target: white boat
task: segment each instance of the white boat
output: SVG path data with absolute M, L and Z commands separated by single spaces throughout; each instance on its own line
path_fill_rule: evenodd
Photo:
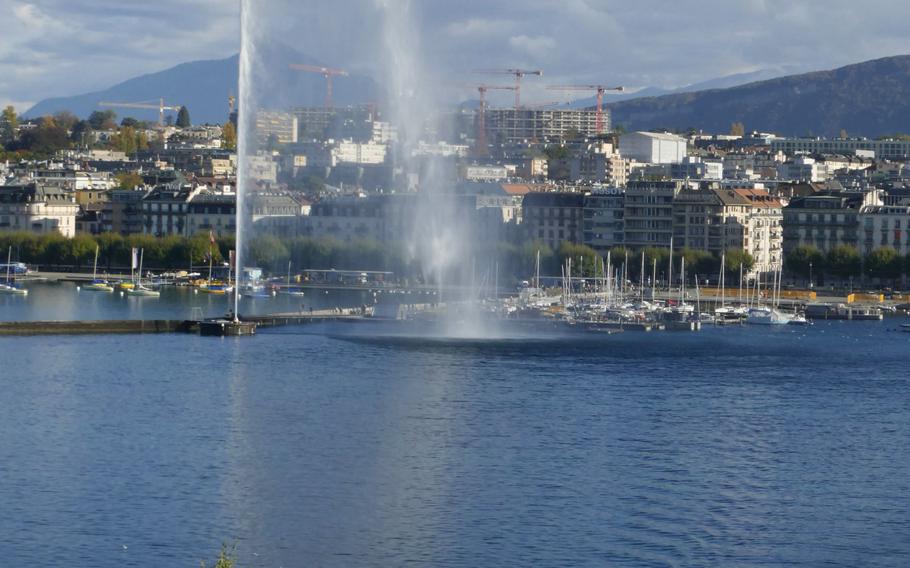
M 291 287 L 291 268 L 292 264 L 290 260 L 289 260 L 288 264 L 287 283 L 285 288 L 280 290 L 280 294 L 284 295 L 301 297 L 305 295 L 304 291 L 298 287 Z
M 104 279 L 97 279 L 97 265 L 100 246 L 96 246 L 96 250 L 93 268 L 93 279 L 91 283 L 82 287 L 83 290 L 105 292 L 114 292 L 114 287 Z
M 135 286 L 126 290 L 126 295 L 134 297 L 160 297 L 160 292 L 156 290 L 147 287 L 142 284 L 142 270 L 144 255 L 144 249 L 141 249 L 140 256 L 138 278 L 137 282 Z
M 755 307 L 748 311 L 745 322 L 752 325 L 785 325 L 790 323 L 792 316 L 783 313 L 776 309 L 764 307 Z
M 4 283 L 0 284 L 0 293 L 11 295 L 15 295 L 24 296 L 28 294 L 28 290 L 16 286 L 11 278 L 11 253 L 12 247 L 10 247 L 8 253 L 8 261 L 6 267 L 6 279 Z

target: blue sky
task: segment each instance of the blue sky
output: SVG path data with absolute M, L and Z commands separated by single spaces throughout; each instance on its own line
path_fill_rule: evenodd
M 910 3 L 905 0 L 842 1 L 756 0 L 414 0 L 424 59 L 454 81 L 464 81 L 473 67 L 516 67 L 543 68 L 548 82 L 601 82 L 631 86 L 680 86 L 712 78 L 760 69 L 799 70 L 824 69 L 874 58 L 910 52 L 904 27 L 910 19 Z M 225 57 L 238 50 L 239 1 L 225 0 L 0 0 L 0 104 L 14 103 L 22 110 L 39 99 L 101 89 L 128 78 L 190 60 Z M 370 36 L 375 32 L 375 2 L 396 0 L 251 0 L 271 33 L 331 65 L 367 71 L 374 66 Z

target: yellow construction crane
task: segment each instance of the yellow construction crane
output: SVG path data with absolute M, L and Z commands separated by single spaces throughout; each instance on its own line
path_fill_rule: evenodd
M 103 107 L 126 108 L 157 110 L 159 111 L 159 126 L 163 126 L 164 122 L 164 115 L 165 111 L 173 111 L 178 112 L 182 106 L 178 105 L 165 105 L 163 97 L 157 100 L 157 104 L 152 104 L 156 101 L 146 101 L 134 103 L 106 102 L 100 102 L 99 106 Z

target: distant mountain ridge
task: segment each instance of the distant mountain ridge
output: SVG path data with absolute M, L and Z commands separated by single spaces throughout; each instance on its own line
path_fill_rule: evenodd
M 837 136 L 843 128 L 849 135 L 877 136 L 910 131 L 910 55 L 900 55 L 863 62 L 827 71 L 819 71 L 753 82 L 733 87 L 667 95 L 608 103 L 614 125 L 620 124 L 627 130 L 668 129 L 681 130 L 692 128 L 718 133 L 727 132 L 733 122 L 742 122 L 747 130 L 759 130 L 794 136 L 806 135 Z
M 165 70 L 140 76 L 120 83 L 104 90 L 74 96 L 51 98 L 40 101 L 22 115 L 31 118 L 67 110 L 83 118 L 99 108 L 99 102 L 155 102 L 162 97 L 167 105 L 186 105 L 194 123 L 225 123 L 229 115 L 228 96 L 238 94 L 239 58 L 237 54 L 223 59 L 203 60 L 180 64 Z M 273 70 L 272 87 L 265 91 L 263 106 L 286 108 L 293 106 L 320 106 L 325 101 L 325 79 L 319 74 L 295 72 L 287 68 L 290 63 L 321 64 L 316 61 L 283 44 L 274 44 L 261 48 L 268 51 L 263 58 Z M 333 99 L 337 105 L 346 105 L 376 101 L 380 91 L 371 77 L 353 74 L 346 77 L 335 77 L 333 83 Z M 120 117 L 129 116 L 145 120 L 158 120 L 158 110 L 114 108 Z

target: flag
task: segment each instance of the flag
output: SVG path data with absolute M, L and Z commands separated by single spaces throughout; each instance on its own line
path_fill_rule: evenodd
M 138 248 L 134 247 L 133 247 L 131 253 L 132 251 L 131 262 L 131 269 L 136 269 L 138 266 L 138 258 L 139 252 Z

